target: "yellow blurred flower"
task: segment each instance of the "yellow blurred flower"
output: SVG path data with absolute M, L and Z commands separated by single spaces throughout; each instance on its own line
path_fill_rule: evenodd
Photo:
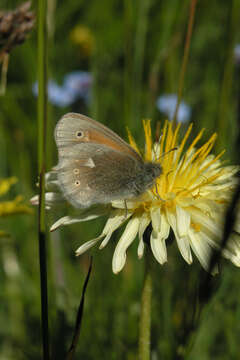
M 0 217 L 4 217 L 12 215 L 21 214 L 32 214 L 32 209 L 28 206 L 24 204 L 23 203 L 23 197 L 19 194 L 14 200 L 6 201 L 0 201 Z M 0 196 L 4 195 L 8 192 L 12 185 L 13 185 L 17 182 L 17 178 L 15 177 L 12 177 L 4 179 L 0 179 Z M 0 233 L 0 237 L 1 237 L 9 235 L 5 232 L 1 230 Z
M 5 195 L 3 194 L 7 193 L 11 186 L 17 182 L 17 178 L 16 177 L 12 177 L 10 178 L 4 179 L 0 179 L 0 196 Z
M 73 43 L 78 46 L 79 46 L 80 54 L 83 56 L 87 57 L 91 56 L 92 53 L 94 48 L 95 42 L 94 36 L 89 28 L 83 25 L 76 25 L 78 26 L 74 27 L 70 34 L 70 38 Z

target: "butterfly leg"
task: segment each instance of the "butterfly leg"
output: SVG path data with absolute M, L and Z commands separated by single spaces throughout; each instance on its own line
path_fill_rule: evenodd
M 157 185 L 155 182 L 155 189 L 157 198 L 162 201 L 164 202 L 166 201 L 162 198 L 161 197 L 159 194 Z

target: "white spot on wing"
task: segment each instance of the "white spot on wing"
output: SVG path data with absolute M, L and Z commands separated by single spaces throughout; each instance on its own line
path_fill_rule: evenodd
M 84 164 L 84 166 L 92 168 L 96 167 L 95 166 L 95 164 L 93 160 L 91 159 L 93 158 L 90 158 L 87 160 L 86 161 Z

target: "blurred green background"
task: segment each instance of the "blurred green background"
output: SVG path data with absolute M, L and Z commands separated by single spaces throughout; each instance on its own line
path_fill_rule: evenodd
M 73 111 L 84 113 L 105 124 L 125 138 L 127 125 L 138 143 L 143 146 L 142 118 L 151 117 L 153 130 L 158 122 L 167 118 L 156 106 L 156 100 L 161 94 L 177 94 L 189 13 L 190 1 L 182 0 L 159 1 L 155 0 L 124 1 L 112 0 L 70 0 L 66 1 L 48 0 L 48 67 L 49 77 L 62 87 L 66 75 L 74 71 L 85 71 L 90 73 L 92 79 L 90 98 L 80 97 L 67 106 L 49 104 L 48 149 L 48 170 L 58 162 L 53 137 L 53 130 L 58 119 L 66 112 Z M 73 253 L 79 245 L 99 234 L 106 218 L 63 228 L 49 235 L 47 244 L 49 271 L 49 315 L 52 359 L 64 359 L 72 338 L 77 309 L 89 263 L 89 255 L 93 253 L 93 269 L 87 292 L 81 336 L 75 359 L 98 359 L 136 359 L 140 300 L 143 278 L 143 260 L 137 260 L 137 240 L 128 251 L 127 263 L 120 275 L 113 275 L 111 265 L 113 251 L 122 229 L 115 233 L 107 247 L 101 251 L 96 248 L 77 259 Z M 226 148 L 225 158 L 233 163 L 238 161 L 239 106 L 240 60 L 234 50 L 240 39 L 240 1 L 200 0 L 197 6 L 189 59 L 184 85 L 183 99 L 191 108 L 191 118 L 196 134 L 202 127 L 206 128 L 204 142 L 215 130 L 219 135 L 216 151 Z M 9 217 L 0 217 L 0 229 L 9 233 L 10 237 L 0 237 L 0 360 L 23 359 L 41 359 L 40 292 L 37 229 L 37 213 L 35 208 L 32 215 L 17 215 Z M 36 25 L 25 43 L 13 49 L 10 56 L 6 94 L 0 97 L 0 178 L 16 176 L 18 181 L 2 200 L 10 200 L 19 194 L 24 195 L 25 205 L 37 191 L 37 100 L 33 93 L 32 88 L 37 79 L 37 35 Z M 174 243 L 168 249 L 168 262 L 162 267 L 152 258 L 154 269 L 152 323 L 152 360 L 181 358 L 193 314 L 193 302 L 203 273 L 197 260 L 190 266 L 183 261 Z M 215 359 L 238 359 L 240 352 L 240 272 L 231 263 L 224 261 L 220 275 L 216 277 L 216 290 L 210 302 L 205 308 L 191 353 L 187 358 L 196 360 Z M 10 10 L 21 4 L 19 0 L 1 0 L 1 9 Z M 47 217 L 49 227 L 60 215 L 51 213 Z M 33 0 L 32 9 L 37 12 L 37 2 Z

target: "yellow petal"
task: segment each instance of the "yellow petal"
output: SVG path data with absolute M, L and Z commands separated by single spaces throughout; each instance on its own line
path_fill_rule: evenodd
M 161 265 L 165 263 L 167 260 L 167 251 L 165 242 L 166 238 L 162 238 L 160 233 L 153 230 L 151 235 L 150 242 L 151 247 L 153 254 L 156 259 Z
M 140 220 L 138 235 L 139 239 L 139 243 L 137 253 L 139 258 L 142 258 L 144 251 L 144 247 L 145 247 L 143 239 L 143 235 L 146 229 L 150 222 L 150 218 L 149 218 L 148 214 L 144 213 Z
M 77 249 L 75 253 L 77 257 L 78 256 L 82 254 L 88 250 L 96 244 L 103 236 L 102 235 L 96 238 L 86 242 Z
M 189 240 L 188 237 L 189 236 L 184 236 L 180 237 L 177 230 L 177 224 L 176 217 L 173 213 L 169 212 L 167 212 L 167 219 L 170 225 L 174 232 L 178 247 L 182 256 L 187 263 L 190 264 L 192 263 L 192 258 Z
M 114 252 L 112 263 L 113 272 L 116 274 L 121 271 L 125 264 L 126 260 L 126 252 L 128 248 L 134 240 L 137 234 L 139 227 L 139 219 L 140 218 L 136 217 L 130 220 L 127 225 L 120 239 L 119 240 Z
M 176 209 L 176 219 L 177 231 L 180 237 L 189 235 L 188 234 L 188 233 L 190 226 L 190 217 L 189 213 L 179 206 L 177 204 Z

